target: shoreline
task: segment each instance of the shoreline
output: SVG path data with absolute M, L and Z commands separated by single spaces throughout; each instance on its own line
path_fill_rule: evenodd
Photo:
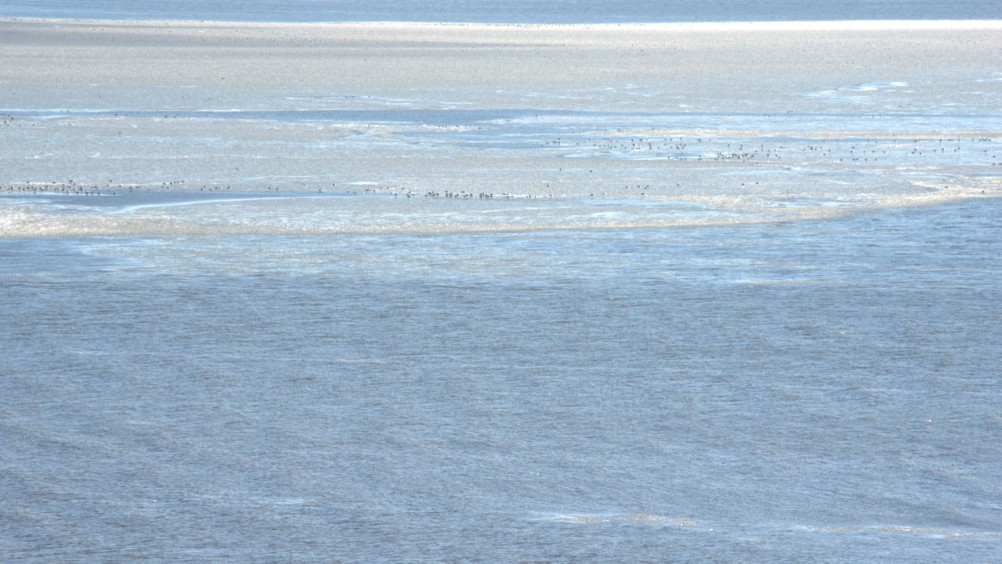
M 456 193 L 672 199 L 688 195 L 744 197 L 783 194 L 825 199 L 867 199 L 866 194 L 911 195 L 916 181 L 971 187 L 990 175 L 989 194 L 999 194 L 1002 131 L 996 123 L 1002 97 L 1002 71 L 995 63 L 1002 40 L 1002 20 L 565 25 L 382 23 L 327 24 L 164 21 L 94 21 L 0 18 L 0 83 L 14 85 L 0 92 L 0 186 L 58 183 L 153 186 L 180 181 L 196 186 L 294 186 L 371 185 L 402 194 Z M 57 117 L 31 114 L 59 107 L 71 112 Z

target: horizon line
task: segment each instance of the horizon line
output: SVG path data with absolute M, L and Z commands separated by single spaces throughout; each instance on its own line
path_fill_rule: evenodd
M 306 27 L 335 26 L 417 27 L 498 28 L 604 30 L 631 29 L 698 31 L 893 31 L 1002 29 L 1002 19 L 933 19 L 776 20 L 717 21 L 570 23 L 518 22 L 476 22 L 403 21 L 381 20 L 295 22 L 285 21 L 204 20 L 198 19 L 101 19 L 79 18 L 52 18 L 0 16 L 0 23 L 49 23 L 107 25 L 186 25 L 262 27 L 275 26 Z

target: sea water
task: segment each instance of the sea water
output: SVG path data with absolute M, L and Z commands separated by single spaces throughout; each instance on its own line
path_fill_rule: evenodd
M 981 199 L 929 207 L 869 211 L 838 219 L 670 227 L 491 230 L 435 229 L 446 200 L 414 212 L 430 219 L 385 230 L 318 232 L 276 222 L 335 223 L 357 206 L 377 210 L 399 199 L 383 194 L 170 193 L 164 191 L 98 196 L 8 194 L 1 204 L 61 219 L 76 216 L 98 223 L 133 214 L 179 220 L 177 234 L 19 237 L 0 243 L 0 372 L 3 376 L 0 552 L 6 560 L 210 559 L 386 561 L 427 560 L 810 560 L 991 561 L 1002 542 L 1000 369 L 1002 300 L 1000 199 Z M 256 230 L 207 229 L 228 217 L 258 225 Z M 502 208 L 495 202 L 462 202 L 468 213 Z M 504 208 L 540 206 L 530 200 L 510 200 Z M 683 205 L 662 214 L 700 214 Z
M 396 0 L 392 2 L 369 2 L 362 0 L 245 0 L 238 2 L 226 0 L 178 0 L 170 2 L 135 2 L 127 0 L 91 0 L 68 2 L 57 0 L 6 0 L 0 8 L 0 16 L 131 20 L 142 19 L 315 22 L 372 21 L 494 22 L 513 23 L 611 23 L 666 22 L 867 20 L 876 19 L 1002 19 L 1002 7 L 992 0 L 920 1 L 894 0 L 848 0 L 837 2 L 811 2 L 800 0 L 760 0 L 723 5 L 717 2 L 692 2 L 681 0 L 666 0 L 655 2 L 584 0 L 560 0 L 543 2 L 530 0 L 487 1 L 483 0 L 442 0 L 431 5 L 417 0 Z
M 2 109 L 5 184 L 0 191 L 0 560 L 7 561 L 645 561 L 997 561 L 1002 550 L 1002 321 L 1002 200 L 997 198 L 999 76 L 957 90 L 914 88 L 898 78 L 788 94 L 797 111 L 783 115 L 706 107 L 678 113 L 641 107 L 610 111 L 590 97 L 564 108 L 551 97 L 539 107 L 452 109 L 440 101 L 324 98 L 254 100 L 239 112 L 151 105 L 142 97 L 120 107 L 33 107 Z M 362 166 L 331 171 L 326 161 L 376 153 L 447 167 L 393 184 Z M 457 173 L 452 159 L 471 156 L 545 163 L 497 189 L 488 170 Z M 556 167 L 571 177 L 566 187 L 537 172 Z M 671 178 L 661 178 L 645 165 L 671 164 Z M 310 136 L 323 127 L 341 128 L 339 136 Z M 267 144 L 246 133 L 269 130 Z M 171 178 L 157 171 L 173 158 Z M 107 132 L 131 130 L 120 142 Z

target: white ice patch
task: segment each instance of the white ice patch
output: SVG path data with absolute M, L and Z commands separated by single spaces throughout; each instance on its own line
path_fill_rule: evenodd
M 901 81 L 888 81 L 886 82 L 874 82 L 851 85 L 846 85 L 833 88 L 799 94 L 804 97 L 815 98 L 845 98 L 849 96 L 884 91 L 891 91 L 909 87 L 908 83 Z
M 839 87 L 838 91 L 857 92 L 871 92 L 890 89 L 907 87 L 909 85 L 905 82 L 873 82 L 856 85 Z

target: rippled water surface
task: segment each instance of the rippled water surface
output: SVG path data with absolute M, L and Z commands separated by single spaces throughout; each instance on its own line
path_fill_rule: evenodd
M 497 231 L 413 229 L 409 222 L 436 224 L 452 202 L 439 198 L 412 208 L 410 220 L 383 219 L 399 229 L 301 233 L 274 218 L 306 224 L 402 201 L 382 194 L 201 194 L 163 191 L 86 197 L 17 194 L 4 196 L 4 207 L 100 222 L 134 214 L 186 217 L 180 233 L 29 237 L 0 240 L 0 375 L 0 491 L 2 495 L 0 553 L 10 560 L 117 559 L 201 560 L 214 558 L 350 560 L 806 560 L 987 561 L 997 557 L 1002 540 L 1000 371 L 1002 280 L 999 199 L 865 212 L 843 219 L 648 228 L 597 228 Z M 559 214 L 564 201 L 463 202 L 466 213 L 543 214 Z M 254 223 L 255 233 L 228 232 L 234 223 Z M 226 220 L 226 229 L 194 229 Z
M 1002 198 L 1002 70 L 992 66 L 993 26 L 951 26 L 812 32 L 792 28 L 758 40 L 758 32 L 634 27 L 564 30 L 519 26 L 257 26 L 6 21 L 0 53 L 0 316 L 0 561 L 651 562 L 674 561 L 989 562 L 1002 555 Z M 544 23 L 998 17 L 996 3 L 746 3 L 727 15 L 711 4 L 445 2 L 450 19 L 421 3 L 285 2 L 4 2 L 0 16 L 278 21 L 416 20 Z

